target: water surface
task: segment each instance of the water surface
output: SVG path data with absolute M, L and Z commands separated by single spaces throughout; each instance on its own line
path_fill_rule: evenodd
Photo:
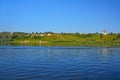
M 120 48 L 110 47 L 54 47 L 34 46 L 0 46 L 0 80 L 91 80 L 120 80 Z

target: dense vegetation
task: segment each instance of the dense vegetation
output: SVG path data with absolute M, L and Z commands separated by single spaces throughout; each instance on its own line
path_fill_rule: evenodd
M 19 45 L 19 43 L 23 45 L 23 44 L 27 45 L 28 43 L 32 45 L 34 44 L 35 45 L 55 45 L 60 46 L 58 45 L 69 46 L 120 46 L 120 33 L 112 33 L 112 32 L 106 35 L 101 34 L 97 33 L 93 33 L 81 34 L 77 32 L 75 33 L 62 33 L 64 32 L 59 33 L 47 32 L 43 33 L 39 32 L 38 34 L 38 32 L 34 33 L 35 32 L 30 33 L 18 32 L 12 32 L 14 33 L 8 32 L 0 32 L 0 44 L 10 43 L 13 44 L 15 43 Z

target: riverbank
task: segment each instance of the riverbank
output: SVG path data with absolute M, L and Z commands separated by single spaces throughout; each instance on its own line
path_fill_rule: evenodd
M 43 41 L 39 40 L 35 41 L 34 39 L 34 41 L 32 40 L 28 41 L 30 40 L 25 40 L 23 41 L 6 41 L 8 42 L 4 41 L 3 43 L 0 43 L 0 45 L 5 45 L 20 46 L 100 46 L 105 47 L 103 46 L 116 47 L 120 47 L 120 44 L 119 46 L 118 42 L 114 42 L 102 41 Z
M 28 33 L 16 32 L 10 33 L 6 32 L 8 33 L 0 33 L 0 45 L 27 45 L 42 46 L 120 46 L 120 34 L 118 33 L 119 34 L 114 33 L 110 33 L 106 35 L 101 34 L 97 33 L 79 34 L 81 33 L 49 33 L 51 32 L 45 33 Z

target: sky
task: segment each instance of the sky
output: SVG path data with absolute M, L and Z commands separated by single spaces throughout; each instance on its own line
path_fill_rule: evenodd
M 93 33 L 97 32 L 102 33 L 103 29 L 106 29 L 108 33 L 109 32 L 119 33 L 120 31 L 120 0 L 0 0 L 0 32 L 4 31 L 13 32 L 49 32 L 47 31 L 56 32 L 68 32 Z

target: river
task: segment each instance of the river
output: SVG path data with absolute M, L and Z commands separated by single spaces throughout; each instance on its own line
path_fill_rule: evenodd
M 120 80 L 120 48 L 116 47 L 67 47 L 61 46 L 63 47 L 53 46 L 54 47 L 48 46 L 0 46 L 0 80 Z

